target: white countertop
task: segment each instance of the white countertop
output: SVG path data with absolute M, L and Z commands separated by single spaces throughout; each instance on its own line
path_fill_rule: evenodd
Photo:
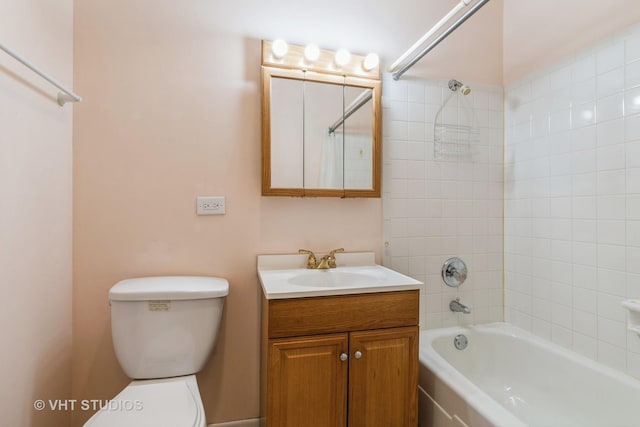
M 323 270 L 311 269 L 306 269 L 307 254 L 263 255 L 258 255 L 258 274 L 263 291 L 267 299 L 278 299 L 383 292 L 419 289 L 421 282 L 385 267 L 375 264 L 375 254 L 371 252 L 360 252 L 356 253 L 336 253 L 336 268 Z M 316 254 L 318 261 L 323 254 Z

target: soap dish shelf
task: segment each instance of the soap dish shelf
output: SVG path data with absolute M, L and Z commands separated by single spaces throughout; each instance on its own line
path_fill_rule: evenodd
M 640 336 L 640 299 L 630 299 L 622 302 L 622 306 L 628 310 L 629 314 L 627 323 L 628 327 L 628 330 L 632 331 L 636 333 Z

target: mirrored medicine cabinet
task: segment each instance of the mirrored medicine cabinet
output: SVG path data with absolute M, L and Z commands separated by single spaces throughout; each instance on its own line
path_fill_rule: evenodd
M 380 197 L 381 165 L 381 121 L 379 68 L 365 70 L 362 66 L 363 56 L 351 55 L 349 64 L 338 67 L 335 63 L 333 52 L 319 49 L 318 59 L 311 63 L 304 57 L 304 48 L 300 46 L 288 46 L 288 53 L 281 58 L 275 58 L 272 42 L 263 41 L 262 48 L 262 194 L 267 196 L 362 197 Z

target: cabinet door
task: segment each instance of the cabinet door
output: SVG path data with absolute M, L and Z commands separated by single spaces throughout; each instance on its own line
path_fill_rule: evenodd
M 350 335 L 349 406 L 348 427 L 417 427 L 418 356 L 418 326 L 374 331 L 355 332 Z
M 344 427 L 346 423 L 347 383 L 348 362 L 340 359 L 341 354 L 348 353 L 348 334 L 337 334 L 322 336 L 275 340 L 271 340 L 269 345 L 268 412 L 268 427 Z

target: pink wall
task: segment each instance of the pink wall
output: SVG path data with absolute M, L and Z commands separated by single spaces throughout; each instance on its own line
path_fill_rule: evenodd
M 75 2 L 75 87 L 86 99 L 75 109 L 74 158 L 74 215 L 73 398 L 109 399 L 128 383 L 112 352 L 107 289 L 122 278 L 163 274 L 192 274 L 217 275 L 229 278 L 231 286 L 217 349 L 198 379 L 209 423 L 253 417 L 258 414 L 259 308 L 260 289 L 255 270 L 256 254 L 292 252 L 301 247 L 322 251 L 341 246 L 349 250 L 375 250 L 379 255 L 382 244 L 381 200 L 266 198 L 260 196 L 260 39 L 288 38 L 295 43 L 314 41 L 327 48 L 346 46 L 360 53 L 377 50 L 387 65 L 458 2 L 454 0 L 427 2 L 400 1 L 367 8 L 336 0 L 327 0 L 309 17 L 309 5 L 297 6 L 288 0 L 223 2 L 200 0 L 178 3 L 168 0 L 88 0 Z M 502 0 L 493 0 L 415 68 L 407 77 L 457 78 L 477 83 L 500 84 L 525 70 L 555 58 L 549 47 L 561 39 L 570 45 L 575 36 L 588 37 L 581 14 L 598 8 L 595 3 L 584 6 L 579 15 L 552 22 L 560 2 L 504 2 L 504 38 Z M 227 215 L 218 217 L 196 217 L 194 204 L 197 195 L 224 195 L 227 199 Z M 573 20 L 583 22 L 580 30 L 558 39 L 564 25 Z M 551 23 L 557 34 L 543 34 L 538 25 Z M 76 412 L 73 425 L 80 425 L 90 414 Z M 545 9 L 534 14 L 531 3 L 544 3 Z M 333 31 L 327 32 L 328 19 L 335 23 Z
M 0 301 L 0 335 L 3 341 L 0 356 L 0 404 L 1 424 L 8 426 L 69 426 L 69 412 L 49 410 L 35 411 L 34 400 L 69 399 L 71 394 L 71 320 L 72 270 L 71 266 L 72 176 L 72 106 L 59 107 L 55 99 L 57 90 L 5 53 L 0 51 L 0 287 L 3 297 Z M 73 82 L 72 1 L 0 1 L 1 41 L 70 87 Z
M 532 1 L 504 0 L 504 24 L 503 53 L 504 83 L 509 84 L 534 71 L 550 65 L 575 52 L 631 24 L 640 20 L 640 10 L 637 0 L 618 0 L 596 1 L 572 0 L 540 0 Z
M 108 291 L 115 282 L 127 277 L 170 274 L 218 275 L 231 281 L 221 332 L 213 357 L 198 378 L 209 424 L 258 416 L 259 340 L 259 308 L 260 288 L 255 269 L 257 254 L 293 252 L 302 247 L 322 251 L 344 246 L 347 250 L 379 250 L 381 243 L 381 200 L 266 198 L 260 196 L 260 40 L 220 33 L 203 23 L 194 2 L 178 6 L 172 1 L 93 1 L 75 2 L 76 88 L 85 98 L 76 110 L 74 161 L 74 353 L 73 392 L 76 399 L 110 399 L 128 383 L 115 358 L 111 342 Z M 225 216 L 201 217 L 195 216 L 195 198 L 199 195 L 226 195 L 227 211 Z M 74 425 L 80 425 L 90 414 L 76 411 Z

